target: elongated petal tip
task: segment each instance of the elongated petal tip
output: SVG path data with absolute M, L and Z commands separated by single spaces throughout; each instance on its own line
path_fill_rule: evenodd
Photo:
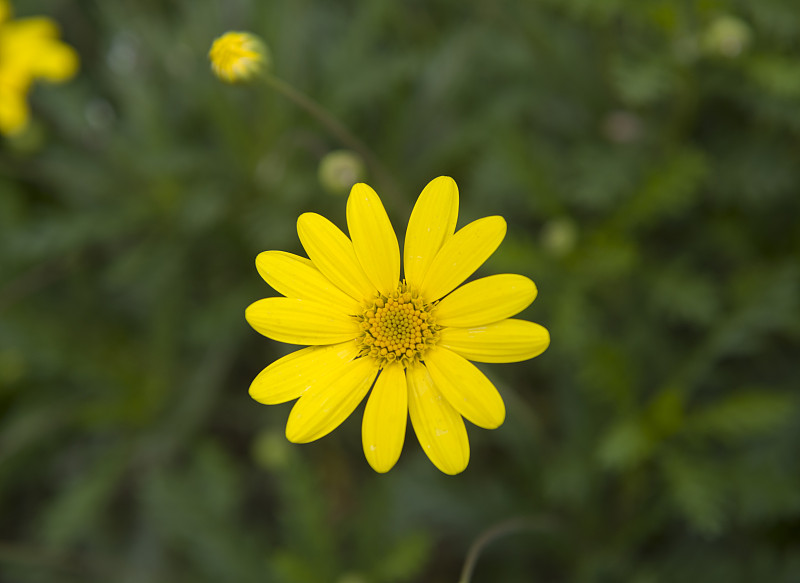
M 444 328 L 441 332 L 439 345 L 449 349 L 471 361 L 491 363 L 518 362 L 534 358 L 546 350 L 550 342 L 550 336 L 548 330 L 536 323 L 517 319 L 507 319 L 492 324 L 468 328 Z
M 419 289 L 421 294 L 429 301 L 437 300 L 451 292 L 478 269 L 494 252 L 505 237 L 507 225 L 502 216 L 490 216 L 473 221 L 448 238 L 434 258 Z
M 430 181 L 426 186 L 425 189 L 435 189 L 443 193 L 446 197 L 458 196 L 458 188 L 454 179 L 449 176 L 439 176 Z
M 537 295 L 537 289 L 533 281 L 526 277 L 514 274 L 499 274 L 476 280 L 461 286 L 440 301 L 436 309 L 436 321 L 438 325 L 449 327 L 474 327 L 496 322 L 515 315 L 530 305 Z
M 458 413 L 474 424 L 486 429 L 495 429 L 505 421 L 505 407 L 502 397 L 488 378 L 474 365 L 459 355 L 445 348 L 435 347 L 426 353 L 425 365 L 437 388 Z
M 415 432 L 423 450 L 434 465 L 445 474 L 454 475 L 460 473 L 467 467 L 469 460 L 469 442 L 462 417 L 443 396 L 434 383 L 425 366 L 421 364 L 413 364 L 407 368 L 408 399 L 409 415 Z
M 269 405 L 282 403 L 296 399 L 318 383 L 335 376 L 356 357 L 358 350 L 355 341 L 332 345 L 307 347 L 289 354 L 275 361 L 261 371 L 251 384 L 249 391 L 250 396 L 258 402 Z
M 298 218 L 297 225 L 298 236 L 308 256 L 316 267 L 337 287 L 358 301 L 375 296 L 376 289 L 361 266 L 351 241 L 344 233 L 329 220 L 315 213 L 304 213 Z
M 403 367 L 397 363 L 392 363 L 382 370 L 367 402 L 362 423 L 362 438 L 364 454 L 371 467 L 378 473 L 387 472 L 397 463 L 404 443 L 408 413 L 406 376 Z
M 415 203 L 407 226 L 404 251 L 404 270 L 406 281 L 415 288 L 420 286 L 434 258 L 446 240 L 452 236 L 455 230 L 459 206 L 458 189 L 454 179 L 443 176 L 434 179 L 425 187 Z
M 327 304 L 296 298 L 273 297 L 259 300 L 248 306 L 245 312 L 245 319 L 257 332 L 275 340 L 291 344 L 324 345 L 342 342 L 353 339 L 359 334 L 360 330 L 353 319 L 343 311 L 337 311 Z
M 352 189 L 346 206 L 347 222 L 355 254 L 364 272 L 377 290 L 386 295 L 395 290 L 399 282 L 400 266 L 400 256 L 398 242 L 390 221 L 379 197 L 371 187 L 362 183 L 356 183 Z
M 325 436 L 341 424 L 352 412 L 365 397 L 378 372 L 378 368 L 374 360 L 361 358 L 353 361 L 336 377 L 318 385 L 303 395 L 296 403 L 290 413 L 286 428 L 286 436 L 289 441 L 296 443 L 307 443 Z

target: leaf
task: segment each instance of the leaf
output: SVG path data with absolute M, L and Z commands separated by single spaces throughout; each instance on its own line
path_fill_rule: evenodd
M 676 433 L 683 427 L 684 421 L 685 400 L 684 391 L 676 387 L 668 387 L 658 392 L 650 402 L 645 413 L 645 421 L 650 432 L 659 438 L 664 438 Z
M 100 529 L 101 523 L 116 488 L 122 477 L 128 458 L 126 448 L 117 448 L 106 452 L 102 458 L 83 472 L 63 490 L 45 510 L 42 516 L 43 523 L 42 528 L 44 539 L 53 547 L 64 547 L 79 541 L 84 537 Z
M 662 466 L 668 486 L 668 494 L 689 523 L 698 531 L 707 535 L 716 535 L 722 531 L 726 520 L 724 509 L 724 501 L 725 497 L 723 473 L 706 460 L 696 460 L 680 455 L 674 454 L 662 460 Z
M 693 414 L 688 421 L 689 429 L 695 433 L 724 440 L 740 440 L 771 433 L 779 429 L 791 420 L 797 409 L 797 400 L 794 395 L 766 390 L 751 389 L 740 391 Z
M 708 166 L 705 155 L 700 151 L 689 148 L 677 151 L 657 164 L 637 193 L 621 211 L 621 218 L 626 225 L 636 227 L 663 220 L 669 217 L 678 215 L 686 210 L 700 194 L 700 189 L 708 172 Z
M 598 457 L 601 464 L 612 469 L 625 469 L 635 466 L 647 459 L 652 452 L 654 445 L 653 439 L 639 418 L 628 418 L 612 426 L 612 427 L 601 441 L 598 450 Z
M 415 532 L 405 536 L 396 543 L 386 554 L 382 556 L 374 573 L 374 580 L 389 583 L 403 581 L 416 581 L 432 552 L 432 543 L 429 536 L 422 532 Z

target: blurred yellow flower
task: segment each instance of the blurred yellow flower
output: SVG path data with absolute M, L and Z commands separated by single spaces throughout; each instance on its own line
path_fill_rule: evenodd
M 530 278 L 511 274 L 489 276 L 460 286 L 498 247 L 507 231 L 503 217 L 495 216 L 478 219 L 455 232 L 458 209 L 458 188 L 450 177 L 440 177 L 427 184 L 416 203 L 407 226 L 404 249 L 404 280 L 400 279 L 401 260 L 398 241 L 378 195 L 363 182 L 353 186 L 346 206 L 349 238 L 326 218 L 311 212 L 298 217 L 298 236 L 310 259 L 280 251 L 259 253 L 255 263 L 262 278 L 283 296 L 258 300 L 246 309 L 246 319 L 259 333 L 278 341 L 309 346 L 273 362 L 256 377 L 249 390 L 252 397 L 263 404 L 276 404 L 299 398 L 289 416 L 285 434 L 291 442 L 304 443 L 323 437 L 342 423 L 372 389 L 361 424 L 364 454 L 375 471 L 386 472 L 394 466 L 402 450 L 408 416 L 426 454 L 437 468 L 450 475 L 464 471 L 469 461 L 469 446 L 464 419 L 489 430 L 504 423 L 505 405 L 495 386 L 470 362 L 519 362 L 539 355 L 549 346 L 549 331 L 536 323 L 510 318 L 532 303 L 538 291 Z
M 33 82 L 39 79 L 52 82 L 63 82 L 73 77 L 78 69 L 78 57 L 74 49 L 58 40 L 59 32 L 57 24 L 49 18 L 39 17 L 11 20 L 11 9 L 7 0 L 0 0 L 0 134 L 13 135 L 23 130 L 29 121 L 30 114 L 27 102 L 27 95 Z
M 227 83 L 245 82 L 258 75 L 269 62 L 269 56 L 266 46 L 257 36 L 244 32 L 229 32 L 216 39 L 213 43 L 209 53 L 212 69 L 216 76 Z

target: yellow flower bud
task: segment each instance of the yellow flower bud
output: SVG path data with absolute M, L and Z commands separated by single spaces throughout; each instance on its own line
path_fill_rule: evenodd
M 228 83 L 247 82 L 259 74 L 270 62 L 268 49 L 257 36 L 244 32 L 229 32 L 216 39 L 213 43 L 209 53 L 212 71 L 221 80 Z

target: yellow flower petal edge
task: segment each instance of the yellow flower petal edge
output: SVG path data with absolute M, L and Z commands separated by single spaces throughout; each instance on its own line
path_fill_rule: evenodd
M 363 269 L 376 289 L 383 295 L 387 295 L 396 290 L 399 282 L 400 272 L 400 255 L 398 242 L 390 221 L 378 195 L 367 184 L 360 183 L 353 185 L 346 207 L 347 222 L 355 253 Z
M 343 232 L 327 219 L 315 213 L 305 213 L 298 218 L 297 229 L 300 240 L 307 254 L 316 267 L 337 287 L 358 301 L 362 301 L 375 295 L 376 290 L 363 270 L 356 256 L 352 243 Z
M 470 362 L 452 351 L 439 347 L 435 347 L 426 354 L 425 364 L 434 383 L 453 408 L 466 419 L 478 426 L 487 429 L 494 429 L 500 426 L 505 419 L 505 407 L 501 396 L 488 378 Z
M 28 92 L 35 81 L 40 80 L 55 82 L 63 82 L 74 76 L 78 68 L 79 60 L 77 52 L 71 47 L 58 39 L 59 31 L 57 23 L 47 17 L 34 17 L 14 20 L 10 20 L 11 12 L 10 5 L 5 1 L 0 7 L 0 133 L 11 136 L 20 134 L 26 128 L 30 116 L 27 100 Z
M 291 353 L 273 362 L 259 373 L 250 385 L 249 394 L 253 399 L 263 404 L 278 404 L 297 399 L 318 382 L 325 382 L 356 357 L 358 350 L 355 342 L 349 341 L 344 343 L 322 346 L 311 346 Z
M 502 217 L 493 216 L 476 220 L 462 228 L 446 241 L 433 260 L 420 287 L 420 292 L 427 301 L 434 301 L 448 294 L 479 268 L 497 248 L 504 238 L 506 231 L 506 222 Z
M 434 179 L 424 188 L 413 209 L 407 227 L 404 248 L 404 272 L 406 281 L 413 287 L 420 287 L 431 263 L 443 244 L 455 231 L 459 205 L 458 190 L 456 183 L 452 178 L 443 176 Z
M 351 365 L 326 384 L 316 386 L 301 397 L 294 406 L 289 416 L 286 429 L 286 438 L 295 443 L 307 443 L 325 436 L 341 424 L 353 411 L 367 394 L 378 372 L 378 365 L 370 359 L 359 358 L 353 361 Z
M 404 443 L 408 414 L 408 392 L 404 368 L 398 363 L 393 363 L 382 370 L 368 399 L 362 423 L 362 440 L 365 457 L 372 468 L 379 473 L 384 473 L 390 470 L 398 460 Z
M 272 287 L 284 296 L 311 300 L 331 305 L 336 312 L 344 309 L 346 313 L 352 315 L 358 313 L 361 308 L 358 302 L 335 286 L 315 267 L 311 261 L 303 257 L 282 251 L 266 251 L 259 254 L 256 259 L 256 267 L 262 278 Z
M 549 332 L 539 324 L 522 320 L 508 319 L 481 327 L 465 328 L 443 328 L 439 345 L 449 349 L 469 360 L 488 363 L 502 363 L 523 361 L 537 356 L 546 350 L 550 342 Z
M 537 295 L 537 289 L 533 281 L 526 277 L 514 274 L 501 274 L 490 276 L 467 283 L 455 290 L 439 302 L 435 311 L 437 325 L 449 327 L 464 327 L 479 326 L 499 321 L 515 315 L 530 305 Z
M 74 77 L 78 70 L 79 66 L 79 59 L 76 51 L 72 47 L 53 40 L 41 49 L 33 70 L 34 74 L 47 81 L 57 83 L 66 81 Z
M 357 356 L 358 350 L 356 342 L 351 341 L 343 343 L 323 346 L 308 347 L 291 353 L 277 360 L 261 371 L 251 384 L 249 394 L 255 400 L 264 404 L 279 404 L 299 398 L 311 387 L 320 382 L 326 382 Z
M 442 395 L 433 382 L 425 366 L 414 362 L 406 370 L 408 389 L 408 399 L 409 415 L 415 432 L 423 450 L 434 465 L 443 473 L 454 475 L 463 471 L 468 464 L 470 452 L 467 434 L 462 418 Z
M 255 302 L 246 309 L 246 320 L 258 332 L 274 340 L 291 344 L 326 345 L 354 339 L 361 332 L 355 320 L 345 313 L 333 311 L 329 305 L 303 299 L 279 297 L 281 298 L 266 298 Z
M 30 117 L 30 110 L 23 94 L 17 91 L 2 87 L 0 83 L 0 134 L 11 136 L 20 133 L 28 124 Z

